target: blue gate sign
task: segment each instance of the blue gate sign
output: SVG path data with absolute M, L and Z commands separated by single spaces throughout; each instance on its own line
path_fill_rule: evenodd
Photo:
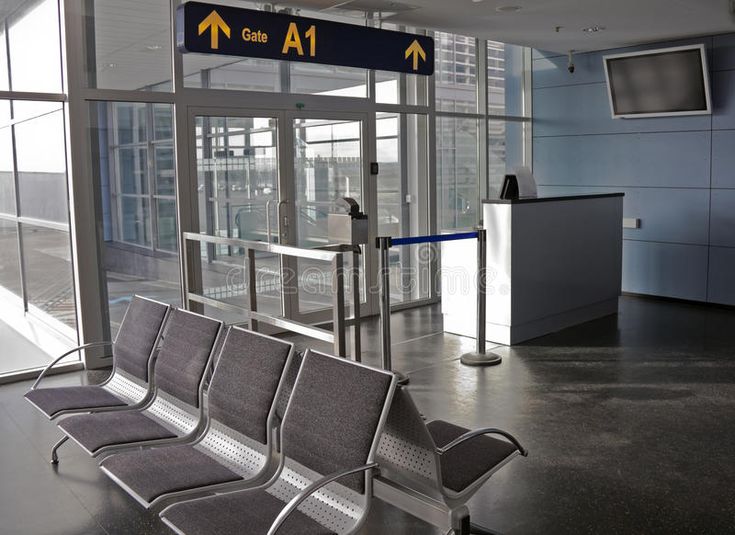
M 431 37 L 277 13 L 194 2 L 188 2 L 177 7 L 177 46 L 182 53 L 216 54 L 325 64 L 426 75 L 432 75 L 434 71 L 434 42 Z

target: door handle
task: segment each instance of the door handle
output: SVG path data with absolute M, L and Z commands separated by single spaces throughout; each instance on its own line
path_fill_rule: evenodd
M 270 218 L 271 212 L 270 208 L 272 203 L 273 199 L 271 199 L 266 202 L 265 206 L 266 210 L 266 225 L 267 241 L 269 244 L 272 243 L 272 235 L 271 222 Z
M 288 230 L 289 222 L 287 216 L 283 216 L 282 209 L 288 202 L 287 200 L 280 200 L 277 205 L 277 212 L 279 224 L 279 232 L 282 240 L 285 240 L 288 236 Z M 283 226 L 281 229 L 281 220 L 283 222 Z

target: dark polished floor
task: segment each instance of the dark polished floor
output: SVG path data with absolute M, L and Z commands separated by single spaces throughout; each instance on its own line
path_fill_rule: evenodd
M 735 533 L 735 423 L 735 311 L 629 297 L 623 297 L 619 316 L 602 319 L 509 349 L 497 350 L 505 356 L 502 366 L 484 369 L 463 367 L 458 361 L 459 354 L 472 348 L 474 340 L 443 334 L 439 307 L 429 307 L 393 315 L 394 367 L 410 375 L 410 391 L 426 417 L 447 419 L 469 427 L 493 425 L 514 432 L 530 450 L 530 457 L 518 459 L 498 473 L 470 503 L 474 520 L 502 534 Z M 108 534 L 169 533 L 155 515 L 148 514 L 108 480 L 75 445 L 67 444 L 61 449 L 61 463 L 57 470 L 48 465 L 49 447 L 59 437 L 53 425 L 41 418 L 20 396 L 30 386 L 27 382 L 0 387 L 0 534 Z M 364 534 L 434 534 L 434 529 L 380 502 L 374 507 Z M 365 362 L 378 362 L 376 321 L 364 326 Z M 51 384 L 69 384 L 89 380 L 84 373 L 50 378 Z

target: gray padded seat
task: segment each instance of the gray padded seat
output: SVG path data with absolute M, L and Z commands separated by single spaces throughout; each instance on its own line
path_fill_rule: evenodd
M 134 296 L 129 306 L 113 346 L 113 363 L 117 371 L 121 370 L 137 380 L 142 384 L 148 384 L 148 364 L 156 344 L 159 332 L 165 319 L 169 306 L 162 303 Z M 52 388 L 37 388 L 26 393 L 25 397 L 48 417 L 52 418 L 63 411 L 81 411 L 89 409 L 116 407 L 129 405 L 129 401 L 111 392 L 109 388 L 95 386 L 76 386 Z
M 128 404 L 110 392 L 99 386 L 79 386 L 75 387 L 41 388 L 25 393 L 25 397 L 50 418 L 61 411 L 66 410 L 81 410 L 86 409 L 119 406 L 124 406 Z
M 490 470 L 518 451 L 514 444 L 488 436 L 478 436 L 459 445 L 442 456 L 441 463 L 441 476 L 443 485 L 456 492 L 461 492 L 471 484 Z M 437 447 L 443 447 L 470 430 L 441 420 L 435 420 L 426 425 Z
M 148 417 L 144 413 L 135 411 L 120 411 L 120 412 L 74 415 L 59 421 L 59 427 L 81 445 L 89 452 L 93 452 L 105 446 L 148 440 L 171 438 L 176 436 L 173 432 Z
M 101 463 L 103 467 L 148 503 L 163 494 L 221 483 L 240 480 L 241 476 L 227 468 L 208 455 L 189 445 L 181 445 L 123 453 L 110 456 Z
M 68 435 L 93 454 L 104 446 L 179 437 L 170 425 L 166 427 L 154 418 L 151 412 L 161 398 L 160 391 L 164 390 L 172 398 L 194 408 L 198 407 L 198 396 L 199 384 L 208 367 L 209 358 L 221 325 L 218 321 L 180 310 L 173 310 L 170 315 L 154 369 L 155 389 L 156 393 L 150 408 L 143 411 L 135 410 L 76 415 L 63 419 L 58 425 Z
M 240 491 L 174 504 L 161 513 L 162 519 L 179 533 L 194 535 L 266 534 L 284 507 L 307 486 L 322 477 L 361 467 L 373 461 L 381 424 L 395 387 L 395 375 L 310 351 L 304 357 L 281 427 L 282 459 L 278 474 L 267 487 Z M 367 512 L 370 496 L 365 491 L 365 472 L 341 478 L 309 495 L 276 532 L 280 535 L 319 535 L 352 533 Z
M 155 499 L 165 494 L 207 486 L 254 478 L 260 468 L 255 467 L 249 472 L 243 469 L 238 474 L 222 464 L 236 462 L 245 446 L 234 442 L 224 445 L 220 439 L 214 452 L 209 446 L 208 436 L 213 424 L 220 430 L 229 429 L 256 442 L 262 452 L 268 452 L 269 418 L 292 347 L 291 343 L 264 336 L 234 326 L 229 330 L 216 361 L 216 366 L 208 391 L 207 418 L 210 422 L 210 429 L 196 444 L 185 446 L 170 446 L 116 454 L 102 461 L 101 466 L 108 474 L 125 485 L 148 505 Z M 222 458 L 222 450 L 232 450 L 234 458 Z
M 175 526 L 180 527 L 186 535 L 228 535 L 239 534 L 265 535 L 285 504 L 265 491 L 254 490 L 227 494 L 182 503 L 169 508 L 166 513 L 166 519 Z M 278 531 L 278 535 L 331 535 L 335 532 L 325 528 L 301 512 L 295 511 Z

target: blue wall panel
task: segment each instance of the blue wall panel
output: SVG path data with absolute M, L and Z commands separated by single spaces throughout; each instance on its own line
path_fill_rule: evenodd
M 713 105 L 712 126 L 715 130 L 728 129 L 735 129 L 735 91 L 731 90 L 735 87 L 735 71 L 718 71 L 712 73 L 711 81 L 712 101 Z
M 713 52 L 711 56 L 711 70 L 730 70 L 735 69 L 735 34 L 728 34 L 726 35 L 722 35 L 714 36 L 713 41 Z
M 623 247 L 623 291 L 683 299 L 705 301 L 707 296 L 708 246 L 703 246 L 672 244 L 625 240 Z
M 735 188 L 735 131 L 729 130 L 721 130 L 712 132 L 712 187 L 717 188 Z
M 580 54 L 574 56 L 575 72 L 569 74 L 568 69 L 568 56 L 559 56 L 534 60 L 533 67 L 533 77 L 532 84 L 534 89 L 539 88 L 594 83 L 605 83 L 605 76 L 601 54 Z
M 735 248 L 710 247 L 708 301 L 715 303 L 730 305 L 735 305 L 735 277 L 733 267 L 735 264 Z
M 534 129 L 533 164 L 541 195 L 552 195 L 621 191 L 625 193 L 624 215 L 641 219 L 641 229 L 624 229 L 624 290 L 631 292 L 731 304 L 735 304 L 735 34 L 731 34 L 575 55 L 576 73 L 567 73 L 567 57 L 562 54 L 535 52 L 533 90 Z M 702 42 L 707 44 L 713 106 L 713 115 L 625 120 L 612 120 L 601 56 L 606 54 L 681 45 Z
M 735 247 L 735 190 L 731 189 L 726 190 L 722 189 L 711 189 L 711 231 L 710 244 L 716 246 L 722 246 Z M 735 280 L 735 264 L 733 267 L 732 276 Z
M 534 173 L 539 183 L 553 185 L 646 186 L 677 187 L 709 187 L 710 163 L 710 132 L 673 132 L 669 133 L 580 136 L 536 138 L 534 142 Z
M 701 189 L 645 188 L 602 187 L 585 186 L 539 186 L 539 193 L 543 196 L 558 196 L 584 194 L 596 194 L 618 192 L 624 192 L 624 217 L 641 219 L 641 227 L 637 229 L 624 229 L 623 234 L 624 239 L 685 244 L 707 245 L 709 232 L 709 190 Z
M 616 133 L 657 132 L 699 130 L 711 130 L 711 120 L 710 116 L 689 116 L 669 118 L 625 119 L 612 119 L 607 88 L 605 83 L 575 85 L 536 89 L 533 93 L 534 137 L 551 136 Z M 733 128 L 735 128 L 735 105 L 733 105 Z

